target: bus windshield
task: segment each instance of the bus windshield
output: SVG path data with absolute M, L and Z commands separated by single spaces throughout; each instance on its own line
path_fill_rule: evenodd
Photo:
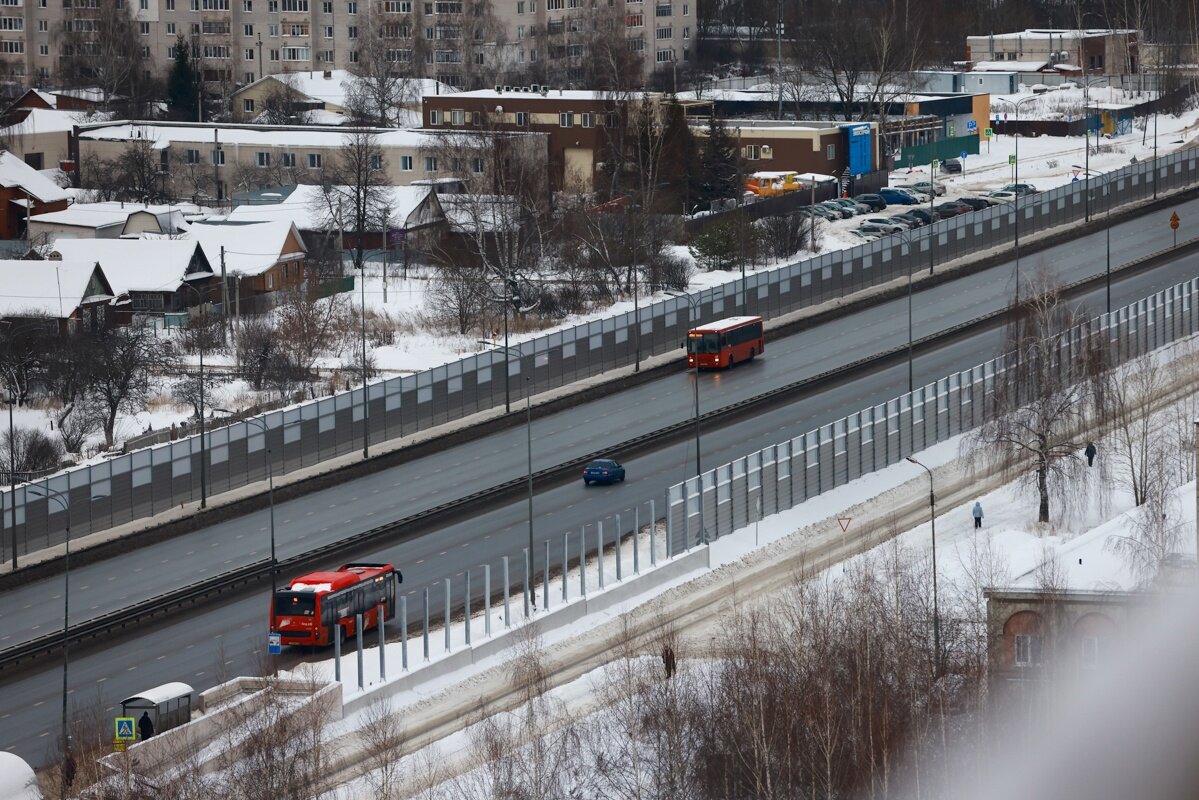
M 278 591 L 276 595 L 275 612 L 277 616 L 314 616 L 316 607 L 316 594 L 311 592 Z
M 714 333 L 706 333 L 702 334 L 690 334 L 687 341 L 688 353 L 715 354 L 720 352 L 720 334 Z

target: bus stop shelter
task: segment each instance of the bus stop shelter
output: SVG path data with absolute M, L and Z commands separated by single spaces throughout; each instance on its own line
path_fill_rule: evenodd
M 139 718 L 143 712 L 148 712 L 153 723 L 155 735 L 190 721 L 191 711 L 192 687 L 182 682 L 170 682 L 122 700 L 122 716 Z

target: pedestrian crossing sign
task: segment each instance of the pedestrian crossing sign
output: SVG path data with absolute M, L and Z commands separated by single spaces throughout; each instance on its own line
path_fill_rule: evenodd
M 135 726 L 135 721 L 133 717 L 117 717 L 115 720 L 115 734 L 114 738 L 121 741 L 133 741 L 136 739 Z

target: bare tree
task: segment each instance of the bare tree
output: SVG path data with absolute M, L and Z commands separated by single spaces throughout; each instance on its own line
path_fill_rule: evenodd
M 58 71 L 60 82 L 71 87 L 95 87 L 101 91 L 105 110 L 117 99 L 141 98 L 144 94 L 146 50 L 133 17 L 133 5 L 115 0 L 96 0 L 92 2 L 75 3 L 68 6 L 62 26 L 56 33 L 59 51 Z M 145 116 L 138 112 L 135 117 Z
M 271 87 L 262 98 L 260 111 L 254 120 L 265 124 L 282 125 L 289 124 L 300 124 L 306 121 L 302 104 L 304 97 L 297 87 L 297 81 L 293 73 L 284 73 L 272 77 Z
M 441 325 L 447 326 L 462 336 L 475 327 L 482 318 L 489 303 L 490 291 L 483 274 L 474 266 L 448 261 L 439 265 L 426 293 L 426 309 L 434 321 Z
M 1073 358 L 1066 356 L 1067 333 L 1083 322 L 1083 315 L 1068 303 L 1044 271 L 1029 286 L 1029 294 L 1008 329 L 1006 367 L 993 388 L 993 404 L 988 410 L 987 419 L 971 439 L 971 451 L 983 458 L 993 458 L 1009 473 L 1029 474 L 1038 500 L 1038 520 L 1043 523 L 1050 522 L 1050 496 L 1078 478 L 1079 453 L 1085 443 L 1078 440 L 1085 422 L 1091 378 L 1102 370 L 1102 359 L 1094 350 Z M 1032 462 L 1032 473 L 1023 473 L 1028 459 Z
M 7 429 L 0 437 L 0 469 L 7 474 L 10 463 L 15 465 L 16 474 L 24 476 L 37 475 L 58 469 L 63 453 L 63 445 L 49 434 L 39 428 L 16 427 L 11 438 Z M 13 483 L 11 477 L 5 483 Z
M 154 335 L 149 325 L 134 325 L 102 331 L 93 336 L 89 349 L 92 367 L 89 377 L 89 394 L 97 400 L 104 412 L 103 427 L 106 444 L 110 448 L 114 445 L 116 421 L 121 411 L 140 411 L 153 392 L 155 375 L 166 373 L 173 363 L 173 355 L 168 345 Z
M 367 237 L 373 235 L 385 235 L 391 190 L 386 177 L 384 156 L 376 132 L 367 128 L 354 128 L 344 135 L 342 149 L 337 159 L 322 176 L 322 192 L 316 201 L 320 206 L 314 210 L 324 215 L 332 228 L 351 238 L 348 248 L 354 268 L 363 271 L 367 249 Z
M 347 299 L 340 294 L 321 299 L 308 285 L 298 285 L 283 290 L 281 299 L 276 308 L 275 334 L 271 346 L 279 348 L 272 354 L 277 365 L 273 369 L 277 380 L 301 376 L 311 389 L 314 383 L 316 361 L 323 355 L 340 353 L 347 331 L 351 329 L 352 321 Z M 273 370 L 269 359 L 265 368 Z
M 420 84 L 414 73 L 413 16 L 409 13 L 383 17 L 376 15 L 369 17 L 365 26 L 361 27 L 357 47 L 358 59 L 349 66 L 353 77 L 348 83 L 346 107 L 351 117 L 361 124 L 389 127 L 400 124 L 401 106 L 411 101 Z
M 364 777 L 376 800 L 388 800 L 394 796 L 401 778 L 400 759 L 400 749 L 406 740 L 400 716 L 392 711 L 390 700 L 383 698 L 375 701 L 367 708 L 359 734 L 367 755 L 366 764 L 369 770 Z

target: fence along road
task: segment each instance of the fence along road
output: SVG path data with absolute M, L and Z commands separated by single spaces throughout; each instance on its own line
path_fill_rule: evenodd
M 512 401 L 633 363 L 638 335 L 644 357 L 675 350 L 689 328 L 689 300 L 671 297 L 640 309 L 639 328 L 632 312 L 576 326 L 515 345 L 519 359 L 492 350 L 413 375 L 387 379 L 367 386 L 370 443 L 382 443 L 499 406 L 505 398 L 504 368 Z M 890 237 L 751 275 L 745 279 L 698 293 L 697 319 L 711 319 L 742 311 L 771 318 L 833 299 L 928 268 L 930 257 L 940 263 L 1011 242 L 1017 216 L 1013 207 L 994 207 L 913 231 L 910 248 L 900 237 Z M 73 536 L 100 531 L 199 499 L 201 443 L 193 436 L 65 472 L 38 482 L 41 493 L 66 497 L 68 510 L 22 487 L 0 493 L 6 526 L 14 502 L 19 553 L 62 542 L 69 518 Z M 244 421 L 207 433 L 209 493 L 215 494 L 265 480 L 268 444 L 277 476 L 354 451 L 362 446 L 362 387 L 263 416 L 266 432 Z M 1158 193 L 1189 188 L 1199 177 L 1199 152 L 1189 149 L 1120 169 L 1104 182 L 1090 185 L 1092 210 L 1142 201 Z M 1081 181 L 1021 200 L 1019 230 L 1022 236 L 1083 221 L 1087 184 Z
M 930 383 L 915 392 L 880 403 L 706 472 L 704 479 L 704 514 L 709 538 L 714 538 L 757 518 L 759 498 L 763 515 L 787 508 L 965 430 L 980 420 L 992 388 L 1004 372 L 1004 358 L 997 358 Z M 120 646 L 80 654 L 73 663 L 77 702 L 93 703 L 89 688 L 102 678 L 105 696 L 124 696 L 152 683 L 183 678 L 200 688 L 220 680 L 213 666 L 237 675 L 256 668 L 255 650 L 262 648 L 263 599 L 256 592 L 205 608 L 121 641 Z M 1199 330 L 1196 308 L 1199 280 L 1190 280 L 1087 323 L 1062 342 L 1062 354 L 1068 359 L 1088 337 L 1111 336 L 1113 361 L 1125 360 Z M 58 672 L 26 675 L 5 683 L 6 692 L 16 699 L 9 717 L 0 722 L 0 748 L 13 748 L 27 757 L 40 758 L 38 733 L 48 724 L 40 710 L 60 689 Z M 404 543 L 362 555 L 363 560 L 388 560 L 405 564 L 409 619 L 414 625 L 423 613 L 419 600 L 427 586 L 435 613 L 444 607 L 447 575 L 452 608 L 461 609 L 465 579 L 461 567 L 442 573 L 424 572 L 396 553 L 413 547 Z M 696 479 L 676 484 L 665 491 L 670 550 L 676 554 L 694 545 L 700 526 Z M 510 523 L 520 530 L 524 504 L 517 502 L 510 514 L 494 513 L 462 525 L 492 531 Z M 491 564 L 492 588 L 499 589 L 500 579 L 497 558 L 472 551 L 467 569 L 474 570 L 473 591 L 481 591 L 481 568 L 469 565 Z M 446 544 L 436 540 L 422 544 L 411 561 L 432 563 Z M 563 534 L 550 535 L 551 563 L 560 563 Z M 521 550 L 510 546 L 494 550 L 508 554 L 516 581 Z M 130 653 L 156 653 L 155 659 L 142 659 L 130 673 Z M 615 532 L 610 513 L 605 517 L 606 542 L 611 549 Z M 592 557 L 596 548 L 597 525 L 586 525 Z M 630 514 L 621 523 L 626 534 L 630 528 Z M 217 664 L 218 640 L 220 658 L 229 660 L 222 666 Z M 519 585 L 513 611 L 519 613 Z M 648 510 L 643 507 L 642 524 L 648 520 Z

